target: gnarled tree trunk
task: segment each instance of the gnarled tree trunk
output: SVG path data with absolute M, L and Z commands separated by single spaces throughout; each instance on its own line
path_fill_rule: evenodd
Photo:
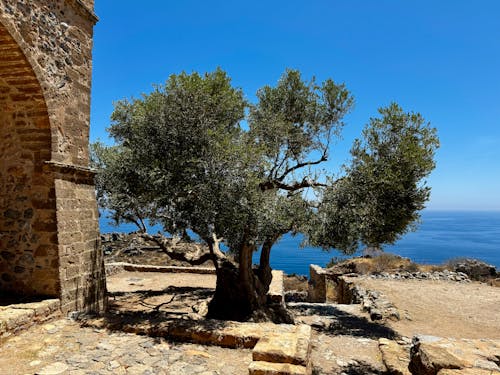
M 217 278 L 216 290 L 213 298 L 209 305 L 208 318 L 243 321 L 251 320 L 258 321 L 273 321 L 277 323 L 293 323 L 293 319 L 283 305 L 269 304 L 267 294 L 272 278 L 271 268 L 269 262 L 270 250 L 276 239 L 270 238 L 264 242 L 261 255 L 259 268 L 252 267 L 252 255 L 255 248 L 247 244 L 242 245 L 239 250 L 237 263 L 227 260 L 216 266 Z

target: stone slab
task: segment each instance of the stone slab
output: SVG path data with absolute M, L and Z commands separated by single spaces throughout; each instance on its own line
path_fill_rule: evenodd
M 262 337 L 254 347 L 252 355 L 254 361 L 261 361 L 275 363 L 288 363 L 296 365 L 307 366 L 310 356 L 311 345 L 310 341 L 311 337 L 311 327 L 306 325 L 299 325 L 295 332 L 277 332 L 270 335 Z
M 42 301 L 22 304 L 18 304 L 3 306 L 0 309 L 0 336 L 7 334 L 11 332 L 16 332 L 33 324 L 33 323 L 46 321 L 60 313 L 60 299 L 51 299 Z
M 96 328 L 118 329 L 131 333 L 148 335 L 154 337 L 161 337 L 172 338 L 180 341 L 197 343 L 207 345 L 214 345 L 232 348 L 253 348 L 260 338 L 269 336 L 275 334 L 283 334 L 292 333 L 297 330 L 297 326 L 284 324 L 279 325 L 271 323 L 245 323 L 229 321 L 210 320 L 196 321 L 187 320 L 167 321 L 161 320 L 155 321 L 127 322 L 127 320 L 120 316 L 112 317 L 107 317 L 94 318 L 90 317 L 82 317 L 84 325 Z
M 469 368 L 481 369 L 489 371 L 496 371 L 500 372 L 500 340 L 488 339 L 453 339 L 430 336 L 416 336 L 413 340 L 413 345 L 410 352 L 411 358 L 409 367 L 412 374 L 435 374 L 445 369 L 458 370 Z
M 410 355 L 408 349 L 400 345 L 396 342 L 392 340 L 381 338 L 379 341 L 379 348 L 382 355 L 382 359 L 390 374 L 397 375 L 411 375 L 408 367 L 410 360 Z
M 308 375 L 311 373 L 306 367 L 297 365 L 293 365 L 288 363 L 273 363 L 261 361 L 253 361 L 249 366 L 249 375 Z
M 284 272 L 279 270 L 272 270 L 272 279 L 271 283 L 269 287 L 268 295 L 268 299 L 273 303 L 277 303 L 282 304 L 284 303 Z
M 9 305 L 4 308 L 11 309 L 17 309 L 32 310 L 35 316 L 42 317 L 48 314 L 55 312 L 60 309 L 60 299 L 48 299 L 50 300 L 45 300 L 37 302 L 26 303 Z

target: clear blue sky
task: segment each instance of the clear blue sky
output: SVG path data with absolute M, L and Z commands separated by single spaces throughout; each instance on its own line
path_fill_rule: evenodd
M 331 150 L 332 167 L 347 160 L 349 147 L 370 117 L 375 117 L 377 108 L 396 100 L 406 110 L 418 111 L 438 129 L 441 147 L 437 155 L 437 167 L 428 181 L 433 191 L 428 209 L 483 210 L 500 210 L 500 0 L 435 0 L 403 1 L 399 0 L 251 1 L 204 1 L 124 0 L 120 1 L 96 0 L 96 12 L 100 19 L 95 29 L 91 133 L 91 140 L 105 140 L 114 101 L 150 92 L 153 83 L 163 83 L 170 74 L 186 71 L 210 71 L 219 66 L 229 73 L 235 85 L 242 88 L 250 100 L 254 99 L 256 90 L 266 84 L 274 84 L 286 67 L 300 69 L 307 79 L 314 75 L 319 81 L 330 77 L 339 82 L 344 82 L 356 98 L 356 105 L 352 114 L 348 116 L 343 140 Z

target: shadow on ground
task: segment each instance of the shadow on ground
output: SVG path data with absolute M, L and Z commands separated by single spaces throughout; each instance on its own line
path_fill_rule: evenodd
M 299 304 L 290 308 L 296 317 L 319 317 L 318 323 L 315 323 L 313 318 L 311 325 L 319 332 L 333 336 L 344 335 L 374 339 L 385 338 L 390 339 L 394 339 L 399 336 L 394 330 L 381 323 L 371 321 L 364 317 L 349 313 L 338 308 L 333 305 L 322 305 L 314 306 L 310 304 L 303 306 Z
M 205 301 L 208 301 L 213 295 L 214 291 L 210 288 L 188 287 L 180 287 L 170 286 L 162 290 L 142 290 L 130 292 L 112 292 L 108 294 L 108 302 L 109 300 L 108 312 L 112 313 L 121 312 L 119 313 L 143 311 L 146 312 L 150 310 L 155 311 L 167 311 L 172 314 L 184 315 L 191 313 L 195 313 L 199 311 L 198 306 Z
M 106 329 L 110 331 L 117 331 L 147 335 L 153 337 L 175 338 L 182 341 L 205 343 L 214 342 L 213 334 L 226 327 L 228 323 L 224 321 L 206 319 L 199 313 L 199 305 L 209 301 L 213 294 L 213 289 L 193 287 L 177 287 L 172 286 L 158 291 L 150 290 L 127 292 L 117 292 L 109 293 L 108 310 L 104 315 L 97 316 L 81 315 L 77 317 L 82 326 Z M 235 347 L 254 347 L 256 340 L 240 343 L 238 337 L 233 337 L 226 343 L 222 342 L 220 346 Z
M 14 304 L 22 304 L 36 302 L 40 302 L 44 300 L 58 297 L 36 296 L 29 296 L 21 295 L 17 293 L 1 292 L 0 299 L 0 307 L 6 306 Z

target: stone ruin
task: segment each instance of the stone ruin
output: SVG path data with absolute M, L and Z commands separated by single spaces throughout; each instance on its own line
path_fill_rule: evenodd
M 93 10 L 94 0 L 0 0 L 0 302 L 7 294 L 22 301 L 26 297 L 59 298 L 62 312 L 79 311 L 99 311 L 105 308 L 105 274 L 101 252 L 93 173 L 89 168 L 89 136 L 93 27 L 97 20 Z

